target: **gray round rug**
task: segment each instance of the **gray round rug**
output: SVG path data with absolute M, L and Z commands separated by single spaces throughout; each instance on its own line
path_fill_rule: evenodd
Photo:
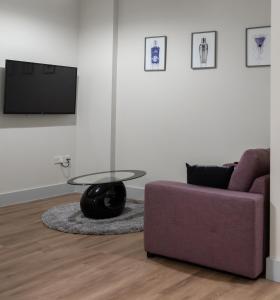
M 127 200 L 123 214 L 117 217 L 109 219 L 97 220 L 86 218 L 80 210 L 80 203 L 73 203 L 60 205 L 52 208 L 45 212 L 41 217 L 44 224 L 48 227 L 52 229 L 67 233 L 90 235 L 112 235 L 130 233 L 143 231 L 143 225 L 144 205 L 143 201 Z

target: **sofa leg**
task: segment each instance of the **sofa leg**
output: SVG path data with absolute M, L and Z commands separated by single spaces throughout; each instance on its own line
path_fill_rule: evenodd
M 156 255 L 149 252 L 147 252 L 147 258 L 152 258 L 156 256 Z

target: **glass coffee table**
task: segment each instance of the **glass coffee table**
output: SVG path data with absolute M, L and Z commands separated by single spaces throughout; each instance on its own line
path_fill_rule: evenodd
M 124 170 L 120 171 L 113 171 L 94 173 L 73 178 L 67 181 L 69 185 L 89 186 L 82 196 L 80 202 L 81 209 L 85 217 L 95 219 L 103 219 L 112 218 L 120 215 L 124 209 L 126 201 L 126 189 L 123 182 L 139 178 L 147 174 L 146 172 L 139 170 Z

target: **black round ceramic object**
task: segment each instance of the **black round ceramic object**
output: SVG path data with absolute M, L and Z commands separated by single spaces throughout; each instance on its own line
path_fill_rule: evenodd
M 102 184 L 98 184 L 92 185 L 85 191 L 81 199 L 80 203 L 81 209 L 85 217 L 95 219 L 106 219 L 115 217 L 120 215 L 123 211 L 125 206 L 126 200 L 126 190 L 125 185 L 121 182 L 116 182 L 114 183 Z
M 103 219 L 112 218 L 120 215 L 124 209 L 126 201 L 126 190 L 123 182 L 126 181 L 135 179 L 144 176 L 147 172 L 139 170 L 114 170 L 112 171 L 93 173 L 72 178 L 68 180 L 68 184 L 74 185 L 89 186 L 82 196 L 80 206 L 83 213 L 87 218 L 98 219 Z

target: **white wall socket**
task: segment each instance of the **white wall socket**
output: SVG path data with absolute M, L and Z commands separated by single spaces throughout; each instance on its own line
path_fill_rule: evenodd
M 71 160 L 71 155 L 64 155 L 64 158 L 63 156 L 64 161 L 69 160 Z
M 61 164 L 66 163 L 70 160 L 71 162 L 71 155 L 57 155 L 59 156 L 55 156 L 53 161 L 55 165 L 56 164 Z

